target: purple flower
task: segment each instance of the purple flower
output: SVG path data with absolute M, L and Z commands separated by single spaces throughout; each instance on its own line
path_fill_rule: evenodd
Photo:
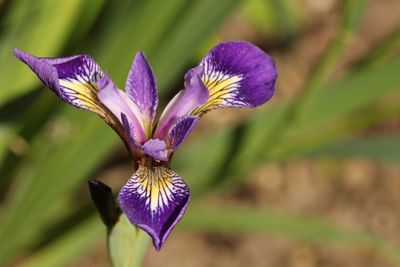
M 16 49 L 14 53 L 16 57 L 28 65 L 47 86 L 62 100 L 76 107 L 97 113 L 121 137 L 137 167 L 136 171 L 122 188 L 118 197 L 119 206 L 131 222 L 147 232 L 153 239 L 154 246 L 159 250 L 173 228 L 183 215 L 187 207 L 190 196 L 189 189 L 181 177 L 169 166 L 173 153 L 185 140 L 197 123 L 200 117 L 209 111 L 220 108 L 245 107 L 253 108 L 264 103 L 273 96 L 277 72 L 273 59 L 255 46 L 247 42 L 240 41 L 222 43 L 213 48 L 202 60 L 198 66 L 189 70 L 184 77 L 184 88 L 168 104 L 157 121 L 156 112 L 158 103 L 156 79 L 150 66 L 142 52 L 137 52 L 125 85 L 125 92 L 120 90 L 89 55 L 83 55 L 61 58 L 39 58 Z

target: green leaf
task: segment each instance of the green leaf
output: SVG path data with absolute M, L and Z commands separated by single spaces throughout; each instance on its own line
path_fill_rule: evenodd
M 218 172 L 226 159 L 230 157 L 229 153 L 230 147 L 233 142 L 233 136 L 227 134 L 227 131 L 219 130 L 218 132 L 211 134 L 193 142 L 189 145 L 185 145 L 180 149 L 179 153 L 176 153 L 173 162 L 173 166 L 185 180 L 188 184 L 191 191 L 191 195 L 197 195 L 207 190 L 213 179 L 213 174 Z
M 38 134 L 30 148 L 30 152 L 25 160 L 24 165 L 20 167 L 17 178 L 14 182 L 14 186 L 9 194 L 10 203 L 4 211 L 4 227 L 0 228 L 0 236 L 10 241 L 7 245 L 0 247 L 0 258 L 7 258 L 27 241 L 31 242 L 40 237 L 40 230 L 51 220 L 61 201 L 65 201 L 61 196 L 71 195 L 72 190 L 88 176 L 93 166 L 99 165 L 103 158 L 100 156 L 107 152 L 113 144 L 113 132 L 105 126 L 103 130 L 99 131 L 96 136 L 97 140 L 103 140 L 108 137 L 111 142 L 105 142 L 96 147 L 96 153 L 86 147 L 85 142 L 89 143 L 93 140 L 89 133 L 102 122 L 98 120 L 88 120 L 80 125 L 71 123 L 78 117 L 83 118 L 92 114 L 81 115 L 78 110 L 71 110 L 72 118 L 60 118 L 44 129 Z M 68 128 L 71 132 L 68 141 L 62 136 L 53 136 L 53 129 L 63 128 L 68 137 Z M 80 160 L 79 164 L 71 164 L 71 161 Z
M 79 259 L 79 257 L 87 253 L 102 239 L 103 239 L 106 232 L 106 229 L 97 216 L 93 216 L 79 224 L 68 232 L 64 233 L 56 240 L 38 251 L 20 265 L 18 267 L 56 267 L 65 266 L 67 262 L 75 261 Z
M 177 76 L 185 70 L 185 67 L 192 58 L 196 51 L 201 46 L 201 41 L 210 36 L 216 28 L 223 20 L 237 5 L 241 1 L 237 0 L 231 0 L 219 1 L 217 5 L 214 0 L 203 0 L 199 1 L 192 1 L 192 4 L 180 14 L 180 19 L 175 22 L 175 31 L 170 31 L 164 35 L 161 44 L 156 47 L 154 54 L 150 56 L 150 59 L 158 59 L 151 62 L 160 83 L 161 90 L 160 94 L 165 94 L 163 87 L 170 85 L 175 80 Z M 182 77 L 179 81 L 184 81 Z
M 285 104 L 280 112 L 276 112 L 272 116 L 266 115 L 250 123 L 259 123 L 263 125 L 269 125 L 266 130 L 253 131 L 253 126 L 246 126 L 252 129 L 244 135 L 243 133 L 236 150 L 232 154 L 233 156 L 231 161 L 225 163 L 225 170 L 213 175 L 224 173 L 226 178 L 232 174 L 240 180 L 253 167 L 257 165 L 268 157 L 270 158 L 276 156 L 274 150 L 281 150 L 280 144 L 284 145 L 286 140 L 282 140 L 294 129 L 298 132 L 299 124 L 303 123 L 305 117 L 307 120 L 309 114 L 317 116 L 327 114 L 318 110 L 312 110 L 312 113 L 308 111 L 313 108 L 313 104 L 328 101 L 336 104 L 342 102 L 334 102 L 331 98 L 322 99 L 320 95 L 325 93 L 332 94 L 331 90 L 326 90 L 322 84 L 350 40 L 349 36 L 356 30 L 365 2 L 364 0 L 353 0 L 344 2 L 345 11 L 342 17 L 341 27 L 334 40 L 327 49 L 309 77 L 303 90 L 291 101 Z M 356 109 L 358 103 L 354 105 L 350 102 L 351 108 Z M 215 176 L 214 181 L 219 178 Z M 241 150 L 245 150 L 244 154 Z M 350 83 L 349 86 L 354 86 Z M 270 152 L 272 150 L 272 157 Z M 218 180 L 223 181 L 223 179 Z
M 263 1 L 253 0 L 243 1 L 243 5 L 240 11 L 241 15 L 249 22 L 253 25 L 266 36 L 274 36 L 283 37 L 292 35 L 304 26 L 304 12 L 297 2 L 284 0 L 271 0 Z
M 331 85 L 327 86 L 322 90 L 319 90 L 314 99 L 306 109 L 303 118 L 296 123 L 285 135 L 282 139 L 277 150 L 283 149 L 288 141 L 298 142 L 302 140 L 300 136 L 315 135 L 323 129 L 332 125 L 337 125 L 338 120 L 347 118 L 350 115 L 397 92 L 399 88 L 400 78 L 397 71 L 400 67 L 400 60 L 397 60 L 378 67 L 369 68 L 363 71 L 347 77 Z M 253 123 L 269 123 L 266 116 L 263 121 L 260 116 L 260 121 Z M 248 139 L 252 140 L 249 135 Z
M 400 79 L 398 72 L 400 65 L 400 60 L 394 60 L 383 65 L 369 68 L 360 72 L 354 73 L 343 79 L 328 86 L 325 86 L 323 90 L 318 90 L 315 98 L 309 104 L 304 111 L 304 116 L 298 122 L 293 130 L 297 132 L 307 130 L 311 127 L 320 126 L 352 112 L 378 100 L 391 93 L 395 92 L 399 89 Z
M 60 208 L 72 192 L 97 169 L 119 141 L 117 136 L 102 122 L 92 114 L 65 106 L 58 115 L 53 117 L 49 124 L 36 133 L 29 151 L 19 167 L 19 171 L 8 197 L 8 204 L 1 210 L 2 218 L 0 232 L 0 239 L 9 240 L 7 246 L 0 246 L 0 262 L 7 262 L 19 253 L 25 251 L 28 246 L 39 242 L 41 233 L 52 221 L 61 219 L 63 212 Z M 132 2 L 128 1 L 108 3 L 103 15 L 102 40 L 109 40 L 103 43 L 96 40 L 95 57 L 103 68 L 112 72 L 111 76 L 120 84 L 124 81 L 132 60 L 136 41 L 144 38 L 141 49 L 146 50 L 148 46 L 156 49 L 148 55 L 157 72 L 161 70 L 161 76 L 157 78 L 165 85 L 175 80 L 180 73 L 179 69 L 186 65 L 200 44 L 234 7 L 237 0 L 224 1 L 217 5 L 211 0 L 190 2 L 177 0 L 168 2 L 163 9 L 159 9 L 155 1 Z M 152 21 L 156 22 L 149 31 L 146 25 Z M 140 17 L 141 10 L 145 10 L 146 16 Z M 34 75 L 30 74 L 31 79 L 36 79 Z M 205 17 L 211 18 L 204 22 Z
M 306 154 L 309 156 L 314 157 L 322 157 L 324 156 L 338 158 L 365 158 L 373 160 L 388 162 L 396 164 L 400 163 L 400 136 L 367 136 L 352 140 L 347 140 L 331 145 L 319 148 Z
M 4 104 L 8 100 L 31 90 L 40 83 L 34 75 L 28 75 L 29 71 L 19 61 L 15 59 L 12 53 L 13 48 L 18 48 L 42 56 L 56 56 L 63 46 L 67 39 L 73 31 L 74 22 L 80 9 L 86 1 L 80 0 L 63 1 L 61 2 L 50 0 L 36 1 L 20 0 L 11 5 L 10 9 L 2 20 L 4 31 L 0 37 L 0 78 L 0 84 L 8 86 L 5 90 L 0 90 L 0 105 Z
M 146 233 L 130 223 L 126 216 L 122 214 L 118 222 L 112 229 L 109 235 L 108 245 L 110 257 L 112 261 L 114 267 L 140 267 L 146 250 L 149 239 L 149 237 Z
M 9 125 L 0 125 L 0 163 L 3 161 L 6 151 L 9 148 L 10 140 L 13 140 L 14 134 L 13 127 Z M 0 183 L 1 185 L 1 181 Z

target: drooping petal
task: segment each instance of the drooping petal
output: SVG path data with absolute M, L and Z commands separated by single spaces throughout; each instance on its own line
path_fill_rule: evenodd
M 112 80 L 102 78 L 98 83 L 99 85 L 99 91 L 97 95 L 99 99 L 120 121 L 123 125 L 122 116 L 121 114 L 124 114 L 126 120 L 128 121 L 131 128 L 130 134 L 134 141 L 134 143 L 138 143 L 143 144 L 146 139 L 139 111 L 135 104 L 127 97 L 125 93 L 117 88 L 114 83 L 110 82 Z M 107 75 L 104 76 L 107 77 Z
M 126 214 L 131 223 L 136 225 L 145 231 L 152 237 L 154 245 L 158 251 L 164 243 L 173 228 L 182 217 L 188 205 L 190 196 L 189 189 L 181 177 L 174 171 L 168 167 L 164 166 L 157 166 L 149 167 L 140 165 L 136 172 L 121 189 L 118 199 L 121 210 Z
M 208 89 L 210 97 L 206 103 L 192 111 L 191 114 L 196 115 L 201 115 L 213 109 L 231 107 L 255 107 L 264 103 L 273 96 L 275 89 L 275 82 L 277 78 L 277 70 L 273 59 L 257 47 L 250 43 L 242 41 L 221 43 L 215 47 L 204 57 L 199 66 L 203 68 L 202 80 Z
M 170 147 L 172 151 L 176 150 L 185 140 L 197 123 L 199 119 L 199 116 L 192 116 L 188 115 L 180 118 L 171 128 L 168 133 L 168 137 L 169 147 Z
M 202 73 L 201 68 L 192 68 L 185 76 L 185 89 L 180 91 L 169 103 L 166 107 L 162 114 L 157 128 L 155 132 L 155 137 L 161 139 L 165 139 L 168 133 L 168 132 L 175 123 L 178 120 L 182 117 L 189 114 L 193 110 L 206 102 L 209 96 L 208 91 L 203 82 L 201 81 L 200 76 Z
M 157 89 L 156 80 L 150 65 L 142 52 L 138 52 L 135 57 L 126 82 L 126 93 L 129 97 L 136 105 L 141 113 L 141 116 L 144 122 L 145 128 L 145 132 L 149 138 L 152 130 L 152 123 L 156 114 L 156 111 L 158 103 Z
M 158 161 L 168 161 L 168 156 L 169 152 L 166 146 L 166 144 L 163 140 L 155 139 L 150 139 L 141 147 L 142 151 L 146 154 L 150 156 L 154 159 Z
M 99 89 L 97 82 L 106 76 L 96 62 L 89 55 L 80 55 L 62 58 L 39 58 L 14 48 L 14 55 L 20 60 L 29 66 L 47 87 L 48 87 L 59 97 L 64 101 L 78 108 L 84 109 L 96 113 L 115 129 L 117 128 L 120 132 L 120 126 L 115 117 L 101 102 L 97 96 Z

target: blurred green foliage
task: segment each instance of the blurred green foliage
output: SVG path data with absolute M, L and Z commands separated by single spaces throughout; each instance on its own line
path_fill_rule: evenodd
M 4 266 L 24 256 L 21 267 L 65 266 L 78 259 L 99 242 L 105 231 L 87 199 L 77 205 L 73 199 L 77 190 L 102 167 L 120 140 L 107 126 L 94 116 L 61 104 L 48 90 L 42 88 L 37 78 L 12 56 L 12 48 L 18 48 L 40 56 L 61 56 L 84 53 L 91 54 L 121 88 L 135 52 L 142 49 L 149 59 L 158 79 L 161 102 L 165 103 L 173 93 L 174 85 L 179 83 L 186 68 L 194 63 L 206 48 L 212 47 L 221 37 L 216 33 L 219 27 L 232 12 L 246 20 L 262 34 L 290 40 L 296 37 L 307 22 L 294 1 L 258 0 L 241 1 L 237 0 L 216 1 L 208 0 L 129 1 L 79 0 L 65 1 L 45 0 L 39 1 L 16 0 L 0 2 L 0 148 L 0 196 L 3 201 L 0 207 L 0 266 Z M 341 28 L 309 78 L 304 90 L 292 100 L 272 107 L 241 123 L 200 137 L 177 153 L 173 163 L 175 167 L 189 183 L 196 203 L 204 194 L 239 186 L 249 171 L 267 161 L 284 161 L 300 156 L 363 157 L 395 162 L 400 160 L 399 136 L 363 136 L 354 139 L 355 134 L 375 123 L 400 114 L 399 104 L 390 100 L 393 96 L 398 98 L 400 61 L 392 56 L 399 43 L 397 31 L 377 46 L 375 53 L 364 59 L 339 81 L 330 82 L 326 79 L 339 57 L 350 42 L 362 17 L 366 1 L 349 0 L 344 2 Z M 303 218 L 247 208 L 215 209 L 208 211 L 194 204 L 188 211 L 180 227 L 191 230 L 272 233 L 279 235 L 323 242 L 339 241 L 344 244 L 355 244 L 368 247 L 389 257 L 396 265 L 400 264 L 400 254 L 390 242 L 369 233 L 361 233 L 339 228 L 317 218 Z M 135 266 L 139 264 L 148 243 L 141 241 L 137 245 Z M 285 74 L 280 72 L 280 78 L 284 80 Z

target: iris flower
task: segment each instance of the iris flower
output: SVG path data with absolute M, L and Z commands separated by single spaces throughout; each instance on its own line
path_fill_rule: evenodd
M 141 51 L 136 54 L 125 85 L 125 92 L 117 88 L 109 77 L 89 55 L 82 55 L 60 58 L 40 58 L 16 49 L 14 51 L 15 56 L 29 66 L 45 85 L 51 89 L 61 100 L 75 107 L 96 113 L 121 137 L 136 167 L 136 171 L 119 192 L 118 201 L 120 208 L 126 215 L 130 222 L 147 232 L 152 237 L 155 248 L 159 250 L 175 225 L 182 217 L 188 205 L 190 197 L 189 189 L 185 182 L 169 165 L 175 151 L 185 140 L 203 115 L 212 110 L 223 108 L 253 108 L 264 103 L 274 95 L 277 72 L 273 59 L 251 43 L 240 41 L 222 43 L 214 47 L 201 61 L 199 65 L 189 70 L 184 77 L 184 88 L 168 103 L 158 120 L 155 115 L 158 104 L 157 83 L 150 65 Z

